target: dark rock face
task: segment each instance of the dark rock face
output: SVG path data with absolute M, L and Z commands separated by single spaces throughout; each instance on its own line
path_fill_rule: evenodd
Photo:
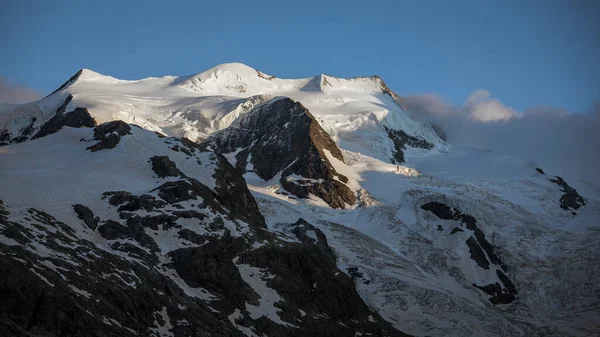
M 7 142 L 10 138 L 10 133 L 6 130 L 2 130 L 4 131 L 0 132 L 0 142 Z
M 358 267 L 354 266 L 346 268 L 349 275 L 353 280 L 358 279 L 363 277 L 365 275 L 361 272 L 360 272 Z
M 469 237 L 466 241 L 466 243 L 469 248 L 470 256 L 479 266 L 480 267 L 484 269 L 489 269 L 490 264 L 486 257 L 484 252 L 480 246 L 477 242 L 473 237 Z
M 343 208 L 348 204 L 353 205 L 357 198 L 345 184 L 349 179 L 336 171 L 324 152 L 329 151 L 334 158 L 343 162 L 342 153 L 333 141 L 304 106 L 288 98 L 282 98 L 269 101 L 241 117 L 228 128 L 209 137 L 205 144 L 222 153 L 230 153 L 243 148 L 236 156 L 237 162 L 236 167 L 244 172 L 248 164 L 252 164 L 254 172 L 262 179 L 269 180 L 281 172 L 280 184 L 284 189 L 298 197 L 305 198 L 312 194 L 322 199 L 334 208 Z
M 562 187 L 563 194 L 560 199 L 560 208 L 567 211 L 578 210 L 581 206 L 585 205 L 585 199 L 579 195 L 575 189 L 571 187 L 560 177 L 556 175 L 555 179 L 548 179 L 552 182 Z
M 109 200 L 109 204 L 113 206 L 117 206 L 122 204 L 126 202 L 136 200 L 135 196 L 129 192 L 125 191 L 112 191 L 108 192 L 104 192 L 102 196 L 102 199 L 106 199 L 108 196 Z
M 153 168 L 157 174 L 166 170 L 184 179 L 165 183 L 153 190 L 158 192 L 158 196 L 166 202 L 170 204 L 197 199 L 202 200 L 201 206 L 207 206 L 217 211 L 227 210 L 231 218 L 239 219 L 257 228 L 266 228 L 263 217 L 259 210 L 255 200 L 247 188 L 245 181 L 238 170 L 233 167 L 222 155 L 214 154 L 218 165 L 214 175 L 216 187 L 214 192 L 198 181 L 183 174 L 167 156 L 157 157 L 151 161 Z M 192 213 L 183 213 L 187 216 Z M 138 202 L 134 199 L 131 203 Z
M 132 212 L 137 211 L 141 209 L 145 210 L 149 212 L 153 210 L 163 208 L 167 203 L 163 201 L 158 199 L 151 195 L 145 194 L 140 196 L 132 196 L 132 199 L 128 202 L 120 206 L 118 209 L 119 212 L 128 211 Z
M 536 168 L 536 171 L 541 174 L 545 175 L 545 172 L 540 168 Z
M 516 295 L 517 293 L 517 291 L 514 285 L 510 280 L 501 270 L 498 270 L 496 271 L 499 278 L 511 294 Z
M 422 209 L 425 210 L 429 211 L 436 215 L 438 218 L 446 220 L 453 220 L 454 218 L 452 209 L 448 206 L 442 203 L 436 202 L 430 202 L 421 206 Z
M 499 266 L 502 266 L 503 264 L 499 257 L 495 254 L 493 246 L 488 242 L 483 233 L 479 228 L 476 228 L 473 230 L 478 243 L 485 251 L 491 262 Z
M 33 117 L 30 122 L 31 123 L 19 131 L 20 135 L 12 139 L 11 143 L 12 142 L 18 143 L 26 141 L 34 131 L 34 125 L 36 121 L 36 117 Z
M 205 236 L 200 235 L 193 231 L 188 229 L 183 229 L 179 231 L 176 233 L 180 236 L 179 237 L 192 243 L 199 245 L 206 243 L 209 238 Z
M 490 284 L 485 286 L 481 286 L 474 284 L 474 286 L 482 290 L 492 296 L 489 300 L 495 304 L 508 304 L 515 300 L 517 292 L 516 288 L 505 273 L 508 269 L 500 257 L 497 255 L 493 245 L 487 240 L 484 233 L 477 225 L 477 221 L 473 216 L 460 212 L 460 211 L 442 203 L 433 201 L 422 205 L 421 209 L 429 211 L 441 219 L 454 221 L 458 221 L 474 234 L 464 242 L 469 249 L 470 257 L 481 269 L 489 270 L 494 265 L 500 268 L 495 270 L 499 281 L 503 284 L 506 289 L 502 289 L 498 283 L 497 284 L 500 291 L 498 292 L 495 284 Z M 459 227 L 455 227 L 450 234 L 454 234 L 458 232 L 465 232 Z
M 181 137 L 183 138 L 176 138 L 176 140 L 180 141 L 183 147 L 185 147 L 190 153 L 194 153 L 197 151 L 204 152 L 208 150 L 200 144 L 196 143 L 185 137 Z
M 172 182 L 167 182 L 154 189 L 152 192 L 158 191 L 158 196 L 169 204 L 190 200 L 194 200 L 199 197 L 203 198 L 205 202 L 213 204 L 214 198 L 209 188 L 202 184 L 197 184 L 183 180 Z
M 430 143 L 425 140 L 418 137 L 412 136 L 407 134 L 401 130 L 395 130 L 384 126 L 389 138 L 393 141 L 395 149 L 392 160 L 395 163 L 401 163 L 405 162 L 404 154 L 403 150 L 405 150 L 407 146 L 418 148 L 429 149 L 433 148 L 433 144 Z
M 475 284 L 473 284 L 473 286 L 480 289 L 486 293 L 493 296 L 502 292 L 502 288 L 499 283 L 495 282 L 497 283 L 489 284 L 484 286 L 480 286 Z
M 457 227 L 453 228 L 450 234 L 454 234 L 458 232 L 464 232 L 461 228 Z
M 73 205 L 73 209 L 77 214 L 78 218 L 82 219 L 83 221 L 90 229 L 95 230 L 98 224 L 100 219 L 98 217 L 94 217 L 93 213 L 89 208 L 85 206 L 80 204 L 75 204 L 77 205 Z
M 56 112 L 57 115 L 60 115 L 65 113 L 66 111 L 67 105 L 72 101 L 73 97 L 72 95 L 68 95 L 63 102 L 58 108 Z
M 499 293 L 501 294 L 497 294 L 489 299 L 491 303 L 496 304 L 508 304 L 512 303 L 516 299 L 514 295 L 510 293 Z
M 227 318 L 210 311 L 207 304 L 189 297 L 169 278 L 136 262 L 98 248 L 92 242 L 77 238 L 67 225 L 56 221 L 52 216 L 30 208 L 31 221 L 27 223 L 8 220 L 7 212 L 0 212 L 0 225 L 12 224 L 25 235 L 32 235 L 33 231 L 46 238 L 38 243 L 63 258 L 36 255 L 24 246 L 8 246 L 0 243 L 0 269 L 6 272 L 0 279 L 0 293 L 2 297 L 0 304 L 0 336 L 149 336 L 157 334 L 153 330 L 158 312 L 165 309 L 173 326 L 171 332 L 177 337 L 194 335 L 211 335 L 238 336 L 242 334 L 227 323 Z M 126 252 L 133 258 L 136 247 L 125 244 L 116 243 L 111 246 L 117 251 Z M 184 319 L 190 324 L 184 325 L 176 323 Z M 56 269 L 47 268 L 43 265 L 55 265 Z M 0 235 L 7 236 L 6 231 L 1 231 Z M 70 263 L 64 261 L 66 256 Z
M 69 95 L 58 109 L 55 115 L 49 120 L 41 126 L 39 130 L 32 138 L 33 139 L 40 138 L 55 133 L 65 126 L 78 128 L 83 127 L 94 127 L 98 124 L 91 116 L 86 108 L 77 107 L 75 110 L 65 113 L 67 105 L 69 104 L 73 97 Z
M 178 152 L 182 152 L 189 156 L 192 156 L 192 152 L 187 149 L 187 148 L 179 146 L 180 145 L 174 145 L 171 149 L 174 151 Z
M 173 140 L 180 142 L 182 146 L 175 144 L 171 149 L 174 151 L 178 152 L 182 152 L 191 157 L 198 149 L 201 152 L 206 152 L 207 150 L 204 146 L 192 141 L 185 137 L 181 137 L 183 138 L 177 138 Z
M 292 225 L 291 231 L 301 243 L 308 244 L 316 244 L 323 248 L 325 252 L 335 257 L 333 250 L 329 246 L 326 237 L 321 230 L 315 227 L 311 224 L 300 218 L 297 222 Z M 311 232 L 315 234 L 316 237 L 311 236 Z
M 98 126 L 94 130 L 94 140 L 99 141 L 99 142 L 87 148 L 90 151 L 94 152 L 106 149 L 110 149 L 115 148 L 119 144 L 121 137 L 130 134 L 131 128 L 128 124 L 122 121 L 112 121 L 110 122 L 104 123 Z
M 177 169 L 175 163 L 170 160 L 168 156 L 154 156 L 150 158 L 152 166 L 153 171 L 159 176 L 157 177 L 163 178 L 171 176 L 172 177 L 183 176 L 183 173 Z
M 246 285 L 242 279 L 238 270 L 233 261 L 236 253 L 246 248 L 243 240 L 233 238 L 227 233 L 222 239 L 211 241 L 200 247 L 178 249 L 168 254 L 173 262 L 169 266 L 174 269 L 189 286 L 197 288 L 201 287 L 222 299 L 219 304 L 223 307 L 214 309 L 232 312 L 237 307 L 243 307 L 246 301 L 252 301 L 257 298 L 252 292 L 251 288 Z
M 278 303 L 281 310 L 280 316 L 285 321 L 292 322 L 299 327 L 288 335 L 327 336 L 354 336 L 356 332 L 360 332 L 364 335 L 387 336 L 407 336 L 395 330 L 377 314 L 371 311 L 359 297 L 352 279 L 337 268 L 334 257 L 319 247 L 313 244 L 301 244 L 287 243 L 283 246 L 270 245 L 249 252 L 240 258 L 241 262 L 269 270 L 275 276 L 267 280 L 267 285 L 273 288 L 285 300 Z M 286 334 L 283 326 L 272 326 L 267 335 L 277 336 Z M 320 313 L 328 316 L 328 320 L 312 319 Z M 302 317 L 296 308 L 301 308 L 306 313 L 306 317 Z M 343 325 L 331 324 L 332 321 L 342 322 Z M 375 322 L 369 322 L 370 315 Z
M 86 108 L 79 108 L 79 107 L 74 110 L 63 115 L 56 115 L 43 125 L 38 132 L 31 138 L 34 139 L 39 138 L 54 133 L 58 131 L 65 126 L 78 128 L 83 127 L 94 127 L 98 124 L 91 116 Z
M 216 182 L 215 192 L 217 193 L 215 197 L 219 203 L 230 210 L 231 216 L 242 220 L 253 226 L 257 227 L 266 228 L 265 222 L 264 218 L 260 212 L 255 200 L 250 192 L 242 175 L 228 162 L 226 158 L 219 154 L 216 154 L 218 165 L 214 175 Z
M 502 288 L 499 283 L 495 283 L 486 285 L 487 286 L 479 286 L 473 283 L 473 286 L 480 289 L 489 295 L 490 295 L 489 301 L 494 304 L 508 304 L 512 303 L 515 299 L 513 292 L 509 293 L 503 292 Z
M 115 221 L 111 220 L 107 220 L 105 223 L 98 228 L 99 233 L 107 240 L 124 239 L 129 237 L 129 233 L 126 227 Z
M 87 109 L 78 107 L 72 111 L 66 112 L 67 105 L 70 103 L 73 97 L 70 95 L 65 98 L 62 104 L 58 107 L 54 116 L 40 126 L 35 126 L 36 121 L 37 121 L 35 117 L 31 118 L 30 122 L 27 126 L 20 130 L 17 136 L 11 138 L 11 134 L 6 130 L 0 132 L 0 145 L 6 145 L 10 143 L 19 143 L 31 139 L 36 139 L 55 133 L 65 126 L 77 128 L 86 127 L 93 127 L 97 125 L 95 120 L 92 118 Z
M 164 213 L 157 215 L 151 215 L 140 217 L 142 216 L 133 215 L 128 217 L 126 222 L 128 227 L 143 228 L 149 228 L 156 231 L 161 230 L 167 230 L 173 228 L 178 228 L 182 227 L 176 224 L 177 216 L 165 214 Z

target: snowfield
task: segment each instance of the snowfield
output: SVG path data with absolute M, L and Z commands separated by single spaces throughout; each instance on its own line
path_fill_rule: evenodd
M 0 105 L 0 129 L 16 136 L 29 125 L 38 126 L 49 120 L 69 95 L 73 95 L 65 111 L 83 106 L 98 123 L 119 120 L 172 137 L 185 137 L 198 142 L 228 127 L 245 114 L 279 96 L 289 97 L 305 106 L 342 151 L 344 162 L 326 154 L 334 169 L 348 178 L 346 185 L 357 195 L 357 204 L 336 210 L 315 196 L 303 199 L 285 192 L 279 183 L 280 175 L 266 182 L 255 174 L 249 161 L 243 176 L 270 230 L 286 241 L 294 237 L 289 227 L 301 217 L 324 233 L 337 258 L 338 268 L 352 277 L 363 300 L 397 329 L 416 336 L 588 336 L 600 334 L 600 265 L 600 188 L 563 177 L 586 201 L 578 210 L 560 208 L 563 189 L 552 181 L 552 172 L 539 173 L 536 164 L 526 159 L 496 154 L 486 150 L 454 146 L 443 140 L 432 126 L 415 121 L 404 111 L 401 98 L 390 92 L 379 77 L 337 78 L 323 74 L 303 79 L 279 79 L 238 63 L 220 65 L 198 74 L 185 77 L 168 76 L 127 82 L 84 69 L 75 81 L 45 99 L 24 105 Z M 90 129 L 65 127 L 60 131 L 42 138 L 0 147 L 0 199 L 15 209 L 31 207 L 48 212 L 65 224 L 80 224 L 71 204 L 78 203 L 89 205 L 101 219 L 119 218 L 116 210 L 99 203 L 98 195 L 128 186 L 127 191 L 140 195 L 154 188 L 157 183 L 147 163 L 149 157 L 168 154 L 182 172 L 214 190 L 214 158 L 205 153 L 197 160 L 188 160 L 183 153 L 174 153 L 163 146 L 164 140 L 135 127 L 112 151 L 94 153 L 84 150 L 92 136 Z M 285 300 L 267 285 L 269 271 L 234 261 L 245 282 L 260 295 L 257 305 L 248 304 L 229 315 L 232 326 L 251 337 L 254 331 L 237 323 L 245 309 L 252 319 L 265 318 L 294 330 L 298 327 L 279 318 L 276 303 Z M 395 145 L 385 128 L 398 130 L 433 145 L 428 149 L 408 146 L 404 150 L 405 163 L 394 162 Z M 513 302 L 492 304 L 490 295 L 476 287 L 498 283 L 508 295 L 511 286 L 499 274 L 506 275 L 516 289 Z M 464 242 L 482 233 L 503 263 L 496 263 L 478 236 L 487 270 L 474 259 L 474 249 Z M 150 236 L 164 236 L 160 249 L 167 264 L 167 253 L 183 246 L 170 232 L 158 231 Z M 455 214 L 447 220 L 422 206 L 432 202 L 444 204 Z M 99 242 L 98 234 L 82 226 L 72 226 L 78 235 Z M 172 326 L 155 324 L 156 335 L 167 336 Z M 196 289 L 184 289 L 208 301 L 213 295 Z M 241 149 L 224 155 L 233 166 Z M 468 221 L 456 214 L 467 215 L 476 220 L 476 230 L 469 227 Z M 177 275 L 165 269 L 165 273 L 186 287 Z M 0 235 L 0 244 L 12 245 L 11 239 Z M 156 313 L 169 322 L 166 309 Z M 304 181 L 302 176 L 290 176 L 295 181 Z M 85 297 L 85 289 L 73 289 Z M 308 235 L 317 241 L 314 231 Z

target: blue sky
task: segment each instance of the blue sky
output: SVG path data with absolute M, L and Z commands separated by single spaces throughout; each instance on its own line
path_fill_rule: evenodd
M 461 104 L 476 89 L 485 89 L 506 105 L 521 111 L 530 106 L 552 106 L 582 113 L 600 98 L 600 31 L 598 22 L 599 2 L 582 0 L 518 1 L 261 1 L 54 1 L 6 0 L 0 11 L 0 78 L 48 94 L 80 68 L 87 68 L 122 79 L 135 79 L 152 76 L 194 74 L 220 63 L 235 61 L 245 63 L 266 73 L 286 78 L 307 77 L 322 73 L 345 77 L 379 74 L 399 94 L 435 93 L 453 104 Z

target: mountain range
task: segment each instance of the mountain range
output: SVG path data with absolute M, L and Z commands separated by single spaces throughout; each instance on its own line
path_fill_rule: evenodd
M 119 80 L 83 68 L 43 100 L 19 105 L 0 103 L 0 336 L 588 336 L 600 333 L 599 239 L 600 199 L 597 188 L 568 177 L 559 177 L 530 160 L 448 143 L 441 127 L 415 118 L 402 97 L 391 90 L 380 77 L 337 78 L 323 74 L 303 79 L 280 79 L 239 63 L 229 63 L 190 76 Z

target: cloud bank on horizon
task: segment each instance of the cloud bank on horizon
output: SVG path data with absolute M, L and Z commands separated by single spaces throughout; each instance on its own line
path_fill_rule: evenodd
M 38 100 L 43 96 L 40 93 L 34 90 L 18 84 L 13 83 L 4 78 L 0 77 L 0 102 L 14 104 L 18 104 L 27 103 Z
M 538 106 L 527 108 L 522 112 L 516 111 L 491 95 L 489 91 L 482 89 L 472 92 L 462 105 L 453 106 L 436 94 L 426 94 L 405 96 L 405 102 L 413 118 L 432 123 L 443 130 L 448 142 L 458 145 L 483 148 L 499 153 L 533 160 L 551 174 L 581 179 L 585 182 L 600 183 L 600 178 L 597 173 L 600 166 L 600 103 L 595 103 L 587 114 L 573 113 L 566 110 L 552 107 Z

